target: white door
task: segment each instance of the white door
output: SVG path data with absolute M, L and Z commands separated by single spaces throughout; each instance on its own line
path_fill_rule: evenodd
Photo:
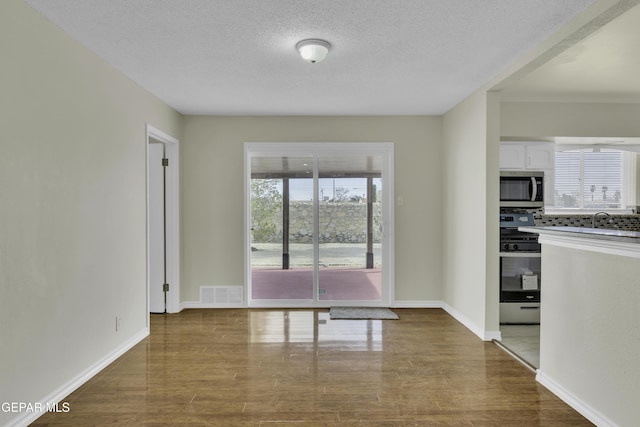
M 166 264 L 165 249 L 165 182 L 162 162 L 164 157 L 164 144 L 159 142 L 153 142 L 148 145 L 149 167 L 149 204 L 148 208 L 149 248 L 149 310 L 153 313 L 165 313 L 165 295 L 163 288 L 165 281 Z
M 148 312 L 161 313 L 174 313 L 180 310 L 179 233 L 179 140 L 147 124 L 147 288 L 147 306 Z

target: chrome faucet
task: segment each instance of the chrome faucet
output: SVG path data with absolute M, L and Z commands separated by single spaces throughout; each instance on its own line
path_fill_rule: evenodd
M 592 228 L 597 228 L 596 223 L 596 217 L 601 214 L 605 215 L 608 217 L 610 217 L 610 214 L 606 212 L 602 211 L 600 212 L 596 212 L 592 217 Z

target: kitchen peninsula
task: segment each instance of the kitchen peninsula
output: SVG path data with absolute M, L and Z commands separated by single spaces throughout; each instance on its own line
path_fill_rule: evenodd
M 635 426 L 640 418 L 640 406 L 636 401 L 640 393 L 640 318 L 640 232 L 576 227 L 520 227 L 519 230 L 538 234 L 542 249 L 541 273 L 545 284 L 541 309 L 540 352 L 540 366 L 537 372 L 537 380 L 564 400 L 598 426 Z

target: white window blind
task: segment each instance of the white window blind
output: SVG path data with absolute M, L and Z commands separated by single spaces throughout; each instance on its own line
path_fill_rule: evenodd
M 626 207 L 624 197 L 626 193 L 624 187 L 624 160 L 623 151 L 611 149 L 594 150 L 590 149 L 577 149 L 573 150 L 556 152 L 555 163 L 555 208 L 595 210 L 603 210 L 622 209 Z

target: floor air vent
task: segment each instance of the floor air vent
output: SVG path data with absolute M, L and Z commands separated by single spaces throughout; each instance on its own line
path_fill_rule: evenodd
M 236 305 L 242 304 L 243 300 L 243 288 L 239 286 L 212 286 L 204 287 L 200 287 L 200 300 L 201 304 L 229 305 L 229 304 Z

